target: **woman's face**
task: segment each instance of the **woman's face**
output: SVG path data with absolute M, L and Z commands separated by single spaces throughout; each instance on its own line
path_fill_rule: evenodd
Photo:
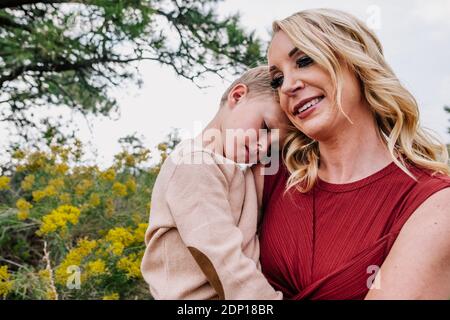
M 333 91 L 334 87 L 330 76 L 327 71 L 317 64 L 310 58 L 294 46 L 289 37 L 282 31 L 277 31 L 273 38 L 268 51 L 268 59 L 272 81 L 272 86 L 278 89 L 281 107 L 291 122 L 301 131 L 312 139 L 320 141 L 327 140 L 340 133 L 349 122 L 335 104 Z M 348 68 L 342 65 L 343 75 L 343 82 L 342 105 L 343 110 L 350 118 L 358 112 L 355 107 L 361 103 L 360 87 L 356 77 Z

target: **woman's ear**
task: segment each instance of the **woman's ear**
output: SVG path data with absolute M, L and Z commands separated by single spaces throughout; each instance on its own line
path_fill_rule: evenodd
M 234 86 L 230 91 L 228 95 L 228 105 L 232 108 L 234 108 L 248 92 L 248 88 L 245 84 L 239 83 Z

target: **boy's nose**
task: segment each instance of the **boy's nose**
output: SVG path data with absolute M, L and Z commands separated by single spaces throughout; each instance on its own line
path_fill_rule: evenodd
M 258 157 L 266 155 L 271 143 L 271 133 L 263 132 L 260 135 L 258 142 Z

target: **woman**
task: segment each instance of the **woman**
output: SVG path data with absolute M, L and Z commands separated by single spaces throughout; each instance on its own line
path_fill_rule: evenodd
M 447 151 L 443 145 L 424 132 L 418 124 L 419 114 L 416 101 L 402 85 L 384 59 L 381 44 L 375 35 L 365 24 L 349 14 L 335 10 L 319 9 L 300 12 L 273 24 L 273 37 L 267 54 L 273 87 L 278 90 L 281 107 L 294 126 L 283 150 L 283 165 L 276 175 L 265 177 L 263 197 L 264 215 L 260 232 L 262 270 L 271 284 L 289 299 L 450 299 L 450 183 Z

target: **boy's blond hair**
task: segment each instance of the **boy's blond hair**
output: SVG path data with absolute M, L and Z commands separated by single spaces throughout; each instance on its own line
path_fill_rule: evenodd
M 220 102 L 220 106 L 224 106 L 227 102 L 228 96 L 233 87 L 238 84 L 242 84 L 246 85 L 248 89 L 248 93 L 249 97 L 254 97 L 260 95 L 266 95 L 271 96 L 277 98 L 277 91 L 272 88 L 270 84 L 271 83 L 271 79 L 268 66 L 258 66 L 250 69 L 245 72 L 229 86 L 223 95 Z

